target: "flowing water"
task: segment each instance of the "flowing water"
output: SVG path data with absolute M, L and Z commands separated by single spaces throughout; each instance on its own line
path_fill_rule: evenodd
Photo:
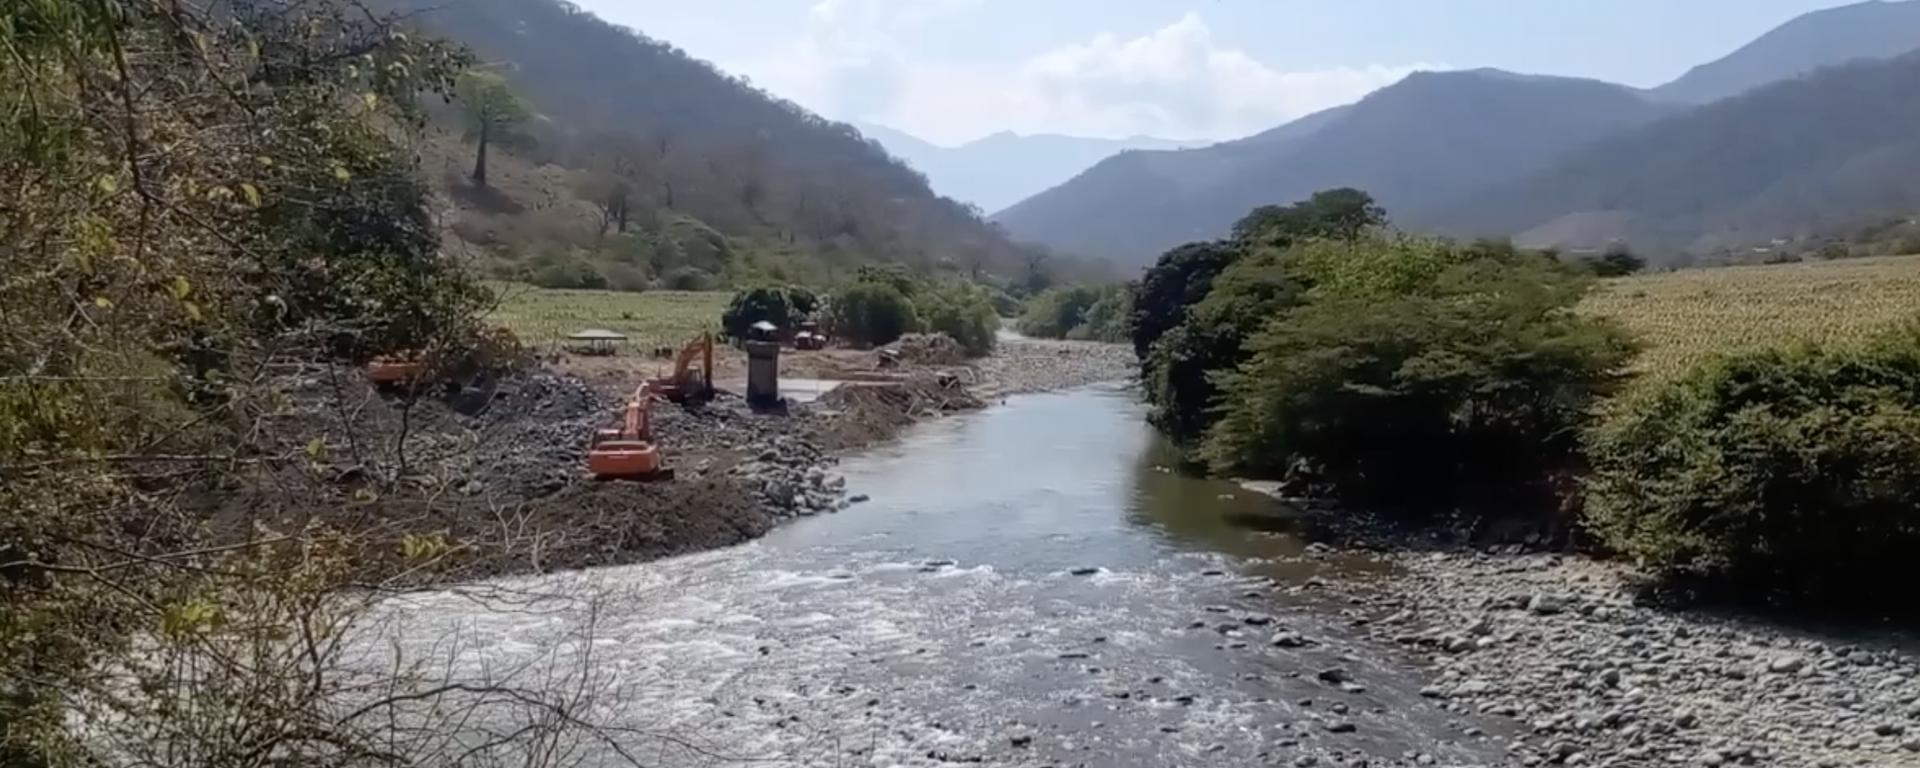
M 515 611 L 488 611 L 464 594 L 419 595 L 408 599 L 409 637 L 463 638 L 459 659 L 471 669 L 504 670 L 537 658 L 577 665 L 590 653 L 603 713 L 656 739 L 648 764 L 937 765 L 966 762 L 1012 765 L 1162 766 L 1291 764 L 1301 755 L 1371 755 L 1376 766 L 1427 754 L 1440 764 L 1491 763 L 1446 715 L 1418 697 L 1418 675 L 1343 637 L 1342 622 L 1326 608 L 1289 602 L 1285 588 L 1327 568 L 1376 568 L 1366 560 L 1303 558 L 1284 507 L 1234 485 L 1176 475 L 1131 394 L 1118 387 L 1017 397 L 1000 407 L 922 425 L 898 442 L 843 463 L 850 490 L 873 498 L 837 515 L 803 520 L 741 547 L 644 565 L 528 579 L 508 587 L 569 598 Z M 1284 630 L 1311 640 L 1301 648 L 1275 647 L 1269 638 Z M 1345 690 L 1318 678 L 1333 667 L 1352 675 Z

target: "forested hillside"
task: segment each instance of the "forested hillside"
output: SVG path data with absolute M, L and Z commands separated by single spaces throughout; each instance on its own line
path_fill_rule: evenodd
M 1920 53 L 1883 63 L 1860 63 L 1773 85 L 1614 137 L 1573 154 L 1550 170 L 1463 202 L 1441 218 L 1453 234 L 1519 234 L 1523 244 L 1572 246 L 1595 245 L 1617 238 L 1651 249 L 1703 253 L 1785 237 L 1809 236 L 1843 231 L 1920 209 Z
M 574 7 L 554 0 L 468 0 L 449 4 L 419 2 L 415 23 L 424 30 L 466 44 L 526 107 L 524 119 L 508 120 L 490 144 L 490 183 L 477 184 L 471 171 L 476 151 L 473 100 L 453 104 L 440 118 L 445 130 L 424 149 L 430 173 L 455 205 L 445 216 L 457 240 L 483 253 L 498 272 L 530 274 L 555 284 L 703 287 L 750 278 L 835 279 L 857 264 L 888 261 L 922 268 L 1009 274 L 1029 268 L 1030 259 L 963 205 L 932 194 L 924 178 L 852 129 L 770 96 L 664 42 L 604 22 Z
M 1174 244 L 1223 236 L 1236 217 L 1259 205 L 1302 198 L 1321 188 L 1358 187 L 1373 193 L 1389 210 L 1415 217 L 1476 190 L 1540 170 L 1564 152 L 1614 132 L 1655 119 L 1669 111 L 1624 87 L 1588 80 L 1517 75 L 1490 69 L 1466 72 L 1418 73 L 1347 108 L 1331 110 L 1246 140 L 1181 152 L 1132 152 L 1107 160 L 1073 180 L 995 216 L 1016 237 L 1065 251 L 1141 266 Z
M 1806 14 L 1778 27 L 1723 58 L 1695 67 L 1678 79 L 1648 92 L 1656 99 L 1693 104 L 1703 104 L 1736 95 L 1773 82 L 1806 74 L 1819 68 L 1863 60 L 1884 60 L 1920 49 L 1920 2 L 1882 2 L 1875 0 Z

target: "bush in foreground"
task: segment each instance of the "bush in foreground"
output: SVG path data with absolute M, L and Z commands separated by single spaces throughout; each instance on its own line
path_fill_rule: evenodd
M 1858 596 L 1920 578 L 1920 437 L 1920 329 L 1906 329 L 1861 349 L 1773 351 L 1743 354 L 1708 364 L 1626 403 L 1590 433 L 1587 443 L 1592 466 L 1585 503 L 1588 524 L 1607 545 L 1669 575 L 1696 577 L 1774 595 Z

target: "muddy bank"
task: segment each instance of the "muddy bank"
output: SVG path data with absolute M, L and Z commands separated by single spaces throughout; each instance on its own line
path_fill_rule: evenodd
M 1299 591 L 1343 615 L 1357 632 L 1428 670 L 1433 680 L 1420 694 L 1448 712 L 1508 719 L 1518 734 L 1501 745 L 1518 765 L 1887 766 L 1920 764 L 1920 666 L 1911 638 L 1854 632 L 1822 633 L 1784 627 L 1763 618 L 1684 611 L 1648 604 L 1631 568 L 1575 556 L 1454 551 L 1369 553 L 1395 565 L 1392 574 L 1327 579 Z M 1319 545 L 1308 558 L 1338 557 L 1338 550 Z

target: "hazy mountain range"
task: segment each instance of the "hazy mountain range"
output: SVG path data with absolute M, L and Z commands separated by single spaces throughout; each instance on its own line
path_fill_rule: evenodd
M 1403 228 L 1457 235 L 1518 236 L 1530 245 L 1597 246 L 1618 238 L 1655 251 L 1696 251 L 1817 233 L 1916 206 L 1911 178 L 1920 178 L 1920 130 L 1920 60 L 1902 56 L 1920 47 L 1920 2 L 1871 2 L 1806 14 L 1660 88 L 1638 90 L 1590 80 L 1520 75 L 1494 70 L 1417 74 L 1351 105 L 1306 117 L 1256 136 L 1199 149 L 1126 151 L 993 216 L 1017 239 L 1137 266 L 1179 243 L 1222 236 L 1232 222 L 1255 205 L 1290 202 L 1325 187 L 1356 186 L 1375 194 Z
M 1180 141 L 1141 136 L 1119 139 L 1090 138 L 1048 134 L 1030 135 L 1000 132 L 954 147 L 939 146 L 898 130 L 874 124 L 856 124 L 864 135 L 879 142 L 888 151 L 927 176 L 935 192 L 993 213 L 1078 174 L 1105 158 L 1126 150 L 1164 150 L 1205 145 L 1205 141 Z

